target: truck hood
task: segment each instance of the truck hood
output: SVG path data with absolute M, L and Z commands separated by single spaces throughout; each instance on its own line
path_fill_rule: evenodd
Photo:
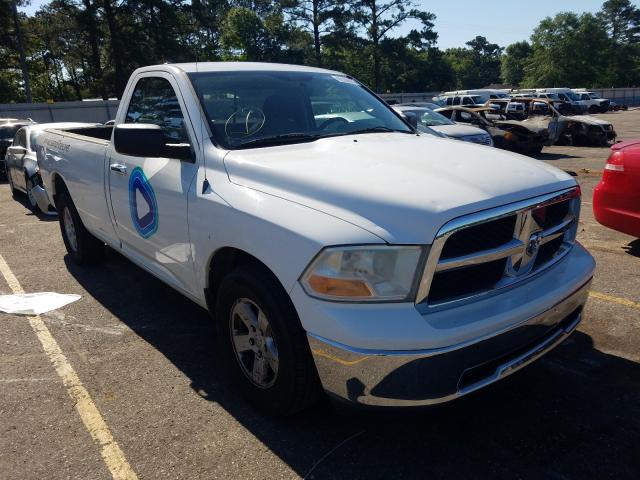
M 524 128 L 534 133 L 539 133 L 543 132 L 548 129 L 549 124 L 552 119 L 551 117 L 541 117 L 543 118 L 538 118 L 520 121 L 516 120 L 503 120 L 495 121 L 495 125 L 499 127 L 506 126 L 516 126 Z
M 565 118 L 569 121 L 575 121 L 591 125 L 601 125 L 599 126 L 611 125 L 611 122 L 597 118 L 593 116 L 587 115 L 573 115 Z
M 573 186 L 576 182 L 566 173 L 533 159 L 496 149 L 453 140 L 396 133 L 379 133 L 326 138 L 310 143 L 231 151 L 224 157 L 224 164 L 231 182 L 296 202 L 360 226 L 390 243 L 407 244 L 429 244 L 443 224 L 458 216 L 518 201 Z

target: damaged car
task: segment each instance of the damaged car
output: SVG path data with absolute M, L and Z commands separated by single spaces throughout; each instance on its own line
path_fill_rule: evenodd
M 550 137 L 555 137 L 556 143 L 567 145 L 582 145 L 605 146 L 615 142 L 617 135 L 611 123 L 605 120 L 589 115 L 563 115 L 555 107 L 552 102 L 544 99 L 522 98 L 516 98 L 508 100 L 497 99 L 487 102 L 486 106 L 490 107 L 495 110 L 496 114 L 503 114 L 509 117 L 510 105 L 514 103 L 524 103 L 525 120 L 522 122 L 534 122 L 539 125 L 549 124 Z M 554 128 L 557 128 L 557 132 L 553 132 Z
M 36 152 L 38 135 L 48 128 L 75 128 L 97 125 L 86 123 L 60 122 L 58 123 L 34 124 L 25 125 L 18 128 L 12 141 L 12 145 L 8 147 L 6 154 L 6 171 L 10 189 L 15 198 L 18 192 L 26 193 L 29 208 L 34 212 L 41 212 L 46 215 L 56 215 L 55 210 L 43 186 L 39 171 Z
M 493 146 L 492 136 L 483 129 L 466 124 L 458 124 L 431 109 L 409 106 L 398 106 L 391 107 L 410 122 L 414 127 L 423 132 L 428 128 L 436 131 L 444 135 L 449 138 L 489 146 Z
M 473 108 L 459 107 L 446 107 L 436 111 L 458 124 L 466 124 L 481 128 L 491 136 L 495 147 L 527 154 L 539 154 L 544 146 L 553 144 L 553 139 L 550 139 L 548 126 L 539 126 L 532 123 L 527 124 L 523 121 L 514 120 L 490 107 Z

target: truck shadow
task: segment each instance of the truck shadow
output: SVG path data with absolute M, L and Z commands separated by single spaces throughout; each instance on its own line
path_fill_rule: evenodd
M 427 409 L 380 412 L 333 409 L 327 401 L 313 410 L 288 419 L 271 419 L 259 415 L 227 386 L 215 354 L 213 321 L 205 311 L 116 253 L 110 252 L 107 262 L 96 268 L 79 268 L 65 258 L 68 270 L 91 296 L 169 360 L 190 380 L 192 389 L 205 400 L 216 402 L 299 475 L 311 478 L 507 478 L 511 479 L 572 478 L 640 478 L 640 458 L 637 454 L 640 437 L 640 364 L 595 349 L 591 337 L 579 331 L 539 362 L 487 389 L 452 403 Z M 207 454 L 198 451 L 192 458 Z
M 58 217 L 57 213 L 47 215 L 39 211 L 40 212 L 35 213 L 30 209 L 29 202 L 27 195 L 22 192 L 18 192 L 16 196 L 13 200 L 23 206 L 26 210 L 25 215 L 30 217 L 34 217 L 43 222 L 58 221 Z

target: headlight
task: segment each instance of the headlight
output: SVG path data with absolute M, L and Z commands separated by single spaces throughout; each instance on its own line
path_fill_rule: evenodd
M 324 249 L 309 266 L 301 278 L 301 283 L 306 292 L 311 296 L 323 299 L 341 301 L 407 301 L 414 292 L 418 267 L 421 262 L 423 248 L 418 246 L 381 246 L 334 247 Z

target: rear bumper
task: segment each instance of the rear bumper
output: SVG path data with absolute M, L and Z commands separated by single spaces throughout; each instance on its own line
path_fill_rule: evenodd
M 539 358 L 566 339 L 575 329 L 581 320 L 591 280 L 551 308 L 505 331 L 481 340 L 439 349 L 415 351 L 390 351 L 355 349 L 336 343 L 308 333 L 309 344 L 323 385 L 328 393 L 343 400 L 362 405 L 403 407 L 436 404 L 452 400 L 487 386 L 513 373 Z

